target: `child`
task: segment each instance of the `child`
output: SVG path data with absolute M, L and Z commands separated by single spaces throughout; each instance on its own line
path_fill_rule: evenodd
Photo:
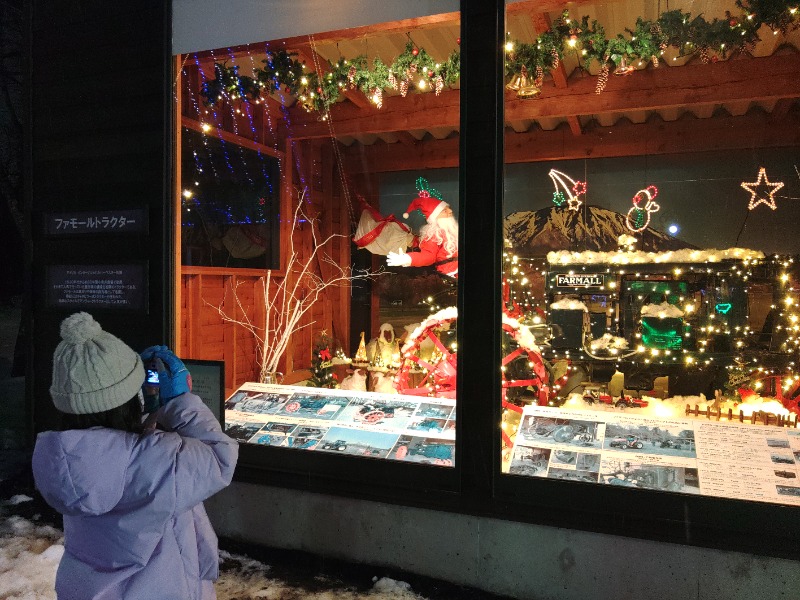
M 238 454 L 238 444 L 222 432 L 218 422 L 200 398 L 190 393 L 191 379 L 183 363 L 163 345 L 147 348 L 141 357 L 119 339 L 103 330 L 90 314 L 80 312 L 65 319 L 61 325 L 61 341 L 54 354 L 51 396 L 63 419 L 62 432 L 48 431 L 38 435 L 32 463 L 36 485 L 47 502 L 64 515 L 65 550 L 56 575 L 56 592 L 59 600 L 112 599 L 206 600 L 215 598 L 213 582 L 218 576 L 218 542 L 201 502 L 230 484 Z M 142 427 L 144 368 L 142 360 L 158 365 L 160 394 L 152 417 L 165 431 Z

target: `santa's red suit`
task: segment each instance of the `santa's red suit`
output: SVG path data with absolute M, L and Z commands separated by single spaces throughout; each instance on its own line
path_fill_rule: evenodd
M 411 266 L 417 267 L 434 265 L 437 270 L 444 275 L 453 277 L 457 277 L 458 263 L 458 251 L 451 255 L 446 251 L 444 245 L 431 238 L 419 242 L 418 251 L 412 251 L 407 254 L 411 260 Z
M 457 277 L 458 259 L 457 239 L 458 235 L 457 225 L 449 205 L 440 198 L 438 192 L 429 187 L 424 177 L 417 180 L 418 197 L 413 200 L 403 218 L 408 218 L 411 211 L 418 210 L 426 217 L 427 225 L 422 230 L 416 247 L 406 254 L 401 247 L 397 253 L 391 252 L 387 253 L 387 265 L 392 266 L 433 266 L 444 276 Z

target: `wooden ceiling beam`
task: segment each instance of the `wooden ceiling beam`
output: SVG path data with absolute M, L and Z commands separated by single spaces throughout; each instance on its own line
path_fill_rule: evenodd
M 647 69 L 625 77 L 611 77 L 603 93 L 595 94 L 596 77 L 584 77 L 571 80 L 567 88 L 559 88 L 546 84 L 541 95 L 535 99 L 508 99 L 505 108 L 506 121 L 535 120 L 541 118 L 563 118 L 631 111 L 649 111 L 675 107 L 689 110 L 694 105 L 723 104 L 727 102 L 775 100 L 783 98 L 800 98 L 800 54 L 794 53 L 766 57 L 669 68 Z M 337 135 L 354 135 L 404 130 L 459 126 L 459 90 L 443 92 L 438 98 L 433 94 L 410 94 L 405 98 L 397 96 L 384 98 L 384 109 L 366 114 L 355 106 L 336 106 L 331 112 Z M 296 115 L 292 136 L 299 138 L 326 137 L 330 135 L 327 124 L 317 120 L 317 114 Z
M 605 127 L 595 123 L 584 128 L 583 136 L 574 136 L 564 127 L 551 131 L 536 130 L 524 133 L 506 132 L 505 159 L 507 163 L 668 154 L 708 151 L 724 151 L 757 147 L 786 147 L 800 145 L 800 111 L 792 110 L 779 122 L 774 122 L 768 114 L 756 111 L 744 116 L 702 119 L 686 118 L 667 123 L 657 118 L 642 124 L 628 123 Z M 459 138 L 450 139 L 421 141 L 413 148 L 397 144 L 352 145 L 343 152 L 346 157 L 346 173 L 351 174 L 366 172 L 374 173 L 432 168 L 458 167 Z

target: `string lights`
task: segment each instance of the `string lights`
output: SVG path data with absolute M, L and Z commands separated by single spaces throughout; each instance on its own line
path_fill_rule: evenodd
M 644 189 L 639 191 L 632 198 L 633 206 L 628 212 L 626 216 L 626 226 L 632 231 L 637 233 L 642 231 L 649 226 L 651 213 L 659 211 L 660 207 L 654 200 L 658 194 L 657 188 L 651 185 Z M 644 206 L 640 206 L 643 200 L 645 202 Z
M 619 368 L 624 362 L 658 369 L 715 369 L 744 385 L 752 379 L 754 389 L 772 379 L 780 392 L 774 392 L 794 411 L 799 407 L 789 392 L 800 386 L 800 374 L 797 361 L 800 350 L 800 313 L 794 259 L 738 249 L 694 251 L 690 262 L 688 252 L 571 253 L 567 264 L 562 253 L 549 253 L 548 264 L 504 253 L 504 277 L 509 285 L 510 298 L 525 309 L 520 322 L 541 324 L 549 338 L 571 326 L 569 307 L 578 312 L 579 333 L 563 343 L 543 347 L 547 360 L 575 362 L 605 360 Z M 625 262 L 599 261 L 598 254 L 634 254 Z M 532 271 L 544 277 L 538 281 L 528 276 Z M 676 255 L 685 262 L 671 261 Z
M 756 181 L 748 183 L 743 181 L 740 186 L 752 194 L 747 209 L 752 210 L 762 203 L 774 211 L 778 208 L 773 195 L 784 186 L 784 182 L 778 182 L 772 183 L 768 181 L 765 168 L 761 167 Z M 759 191 L 763 186 L 769 189 L 767 196 L 761 195 Z

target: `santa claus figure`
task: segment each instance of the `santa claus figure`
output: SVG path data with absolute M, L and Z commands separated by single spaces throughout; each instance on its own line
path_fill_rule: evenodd
M 429 186 L 424 177 L 417 180 L 418 197 L 413 200 L 403 216 L 407 219 L 413 210 L 420 210 L 426 219 L 427 223 L 420 232 L 418 246 L 414 251 L 407 253 L 400 247 L 397 253 L 389 252 L 387 259 L 387 266 L 434 266 L 443 275 L 456 277 L 458 265 L 458 224 L 448 203 L 444 202 L 437 191 Z

